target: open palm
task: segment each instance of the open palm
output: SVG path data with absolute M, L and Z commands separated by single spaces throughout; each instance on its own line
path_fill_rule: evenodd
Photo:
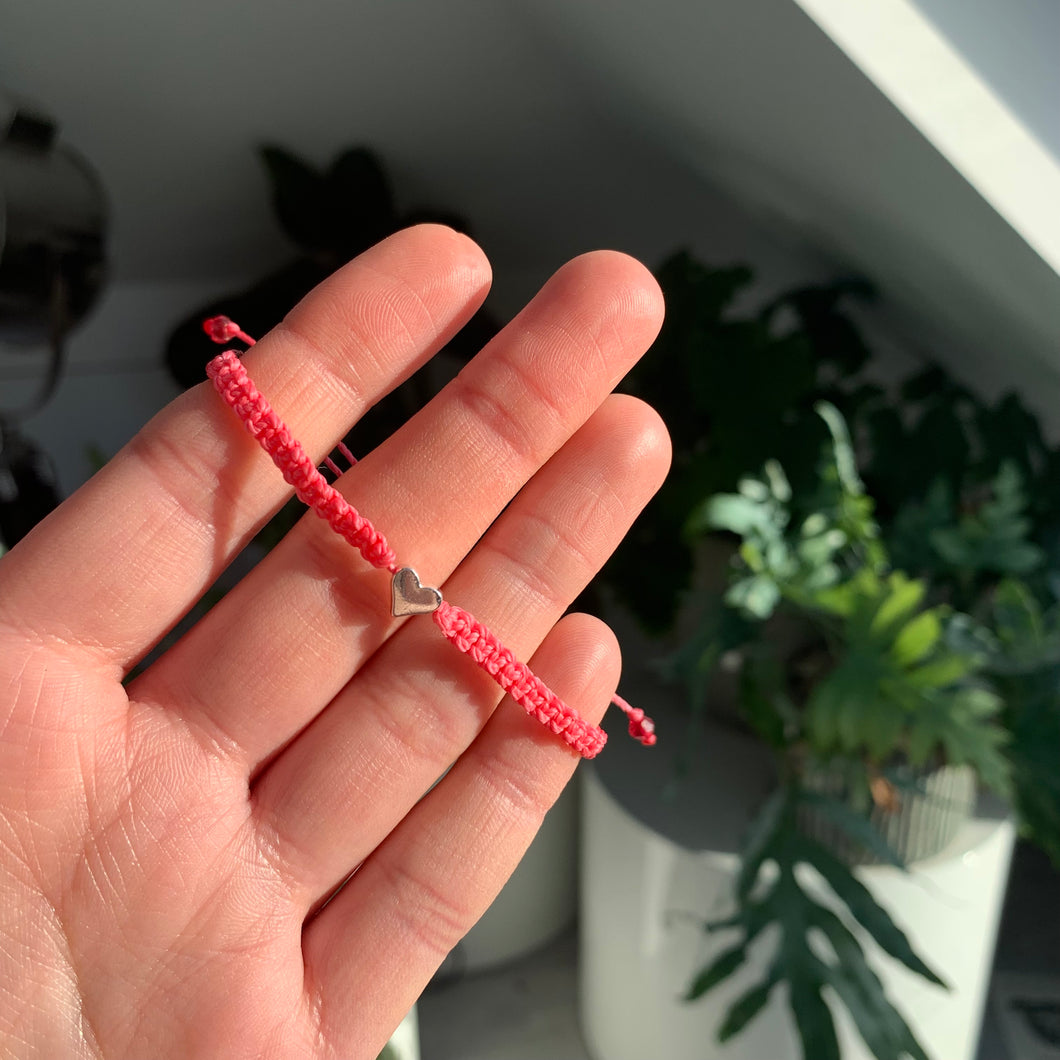
M 429 620 L 390 618 L 388 579 L 311 514 L 180 641 L 131 682 L 122 680 L 200 596 L 288 495 L 283 479 L 207 384 L 166 407 L 111 463 L 0 562 L 0 1053 L 23 1058 L 374 1057 L 443 958 L 500 889 L 578 761 L 569 748 L 510 704 L 498 711 L 498 687 L 445 642 Z M 632 398 L 607 395 L 654 338 L 662 314 L 658 290 L 644 269 L 621 255 L 597 252 L 569 263 L 437 399 L 342 477 L 337 487 L 386 534 L 397 555 L 492 628 L 570 704 L 595 721 L 615 688 L 620 664 L 614 638 L 596 619 L 562 613 L 606 558 L 665 474 L 669 444 L 655 413 Z M 421 227 L 401 233 L 353 261 L 315 291 L 245 357 L 251 374 L 314 459 L 321 459 L 361 413 L 438 349 L 475 311 L 488 290 L 489 268 L 477 246 L 446 228 Z

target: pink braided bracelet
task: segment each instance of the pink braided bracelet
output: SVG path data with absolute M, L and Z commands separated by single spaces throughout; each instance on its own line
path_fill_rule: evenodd
M 585 758 L 596 757 L 606 742 L 606 732 L 588 722 L 556 695 L 534 673 L 468 612 L 443 600 L 438 589 L 422 586 L 414 570 L 400 565 L 383 535 L 330 485 L 255 386 L 236 352 L 228 349 L 208 363 L 207 374 L 217 391 L 279 468 L 299 499 L 327 521 L 333 530 L 361 552 L 367 562 L 392 574 L 392 611 L 395 616 L 429 613 L 446 639 L 492 677 L 523 708 Z M 648 747 L 656 742 L 653 721 L 617 695 L 611 701 L 629 716 L 629 734 Z M 219 345 L 236 338 L 251 346 L 256 341 L 223 315 L 204 321 L 204 330 Z M 352 463 L 356 461 L 343 444 L 339 450 Z M 340 469 L 328 458 L 326 464 L 337 475 Z

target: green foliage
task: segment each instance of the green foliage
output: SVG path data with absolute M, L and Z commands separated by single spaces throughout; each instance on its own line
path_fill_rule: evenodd
M 706 704 L 708 683 L 721 656 L 731 648 L 746 644 L 752 635 L 752 626 L 734 609 L 712 609 L 705 613 L 702 621 L 691 636 L 685 641 L 674 655 L 664 662 L 661 668 L 663 677 L 672 682 L 678 683 L 686 690 L 689 709 L 693 716 L 701 713 Z
M 925 584 L 908 579 L 901 571 L 882 577 L 867 567 L 840 586 L 819 595 L 818 603 L 838 619 L 831 633 L 840 646 L 835 664 L 813 688 L 806 702 L 806 740 L 820 757 L 842 752 L 881 765 L 899 751 L 916 766 L 936 761 L 972 764 L 983 778 L 1004 791 L 1008 773 L 999 749 L 1004 736 L 993 720 L 1001 705 L 994 693 L 967 683 L 982 664 L 978 658 L 950 648 L 942 635 L 948 612 L 944 607 L 922 608 Z
M 741 1031 L 763 1009 L 773 988 L 782 981 L 789 984 L 788 1003 L 805 1060 L 840 1057 L 832 1013 L 823 995 L 829 987 L 846 1006 L 866 1044 L 879 1060 L 927 1060 L 926 1054 L 899 1013 L 894 1009 L 866 958 L 862 945 L 847 923 L 852 919 L 887 954 L 934 985 L 945 985 L 915 952 L 904 933 L 848 868 L 825 847 L 799 833 L 796 810 L 806 795 L 790 785 L 775 793 L 755 819 L 742 855 L 742 868 L 737 884 L 738 911 L 733 918 L 707 926 L 710 931 L 737 932 L 737 939 L 696 976 L 688 991 L 688 1000 L 698 999 L 722 982 L 746 961 L 749 948 L 769 927 L 774 927 L 776 942 L 766 976 L 730 1005 L 717 1036 L 723 1042 Z M 816 887 L 806 885 L 807 875 L 820 881 Z M 811 946 L 811 939 L 818 939 L 826 945 Z
M 848 1009 L 867 1045 L 880 1060 L 927 1057 L 892 1004 L 845 920 L 801 885 L 798 872 L 815 871 L 850 916 L 888 955 L 933 982 L 939 982 L 886 913 L 831 850 L 800 832 L 796 807 L 804 804 L 823 814 L 856 844 L 886 863 L 899 863 L 864 812 L 870 802 L 868 774 L 882 775 L 896 759 L 916 765 L 970 764 L 984 782 L 1007 794 L 1013 762 L 1007 746 L 1011 727 L 998 724 L 1004 701 L 985 681 L 987 670 L 1031 642 L 1045 647 L 1045 619 L 1032 609 L 1033 597 L 1013 581 L 997 593 L 998 633 L 932 599 L 930 582 L 893 568 L 870 498 L 858 473 L 850 434 L 835 407 L 823 402 L 817 408 L 828 429 L 813 489 L 799 499 L 778 462 L 768 462 L 761 476 L 743 476 L 735 493 L 712 496 L 692 510 L 686 529 L 691 536 L 720 530 L 736 536 L 739 546 L 725 603 L 753 629 L 781 615 L 798 619 L 811 634 L 813 668 L 808 681 L 793 681 L 791 662 L 769 652 L 764 638 L 747 638 L 740 689 L 742 707 L 749 722 L 780 754 L 787 783 L 764 807 L 747 839 L 736 887 L 739 915 L 725 925 L 742 936 L 693 979 L 688 999 L 703 996 L 745 963 L 748 947 L 769 924 L 779 932 L 775 956 L 766 977 L 733 1004 L 717 1033 L 722 1040 L 740 1031 L 763 1008 L 774 985 L 786 982 L 792 1015 L 806 1058 L 839 1056 L 826 987 Z M 997 557 L 1017 556 L 1027 529 L 1017 474 L 1003 466 L 991 495 L 961 529 L 969 580 L 1006 567 Z M 850 777 L 850 801 L 805 790 L 803 780 L 809 762 L 844 765 Z M 704 695 L 710 668 L 723 649 L 704 634 L 697 644 L 697 693 Z M 810 937 L 827 940 L 831 961 L 810 944 Z M 1060 667 L 1060 623 L 1052 655 Z M 1041 654 L 1032 650 L 1029 662 L 1034 673 Z M 1031 728 L 1042 719 L 1023 714 Z
M 739 568 L 725 601 L 754 621 L 767 619 L 783 606 L 817 632 L 823 660 L 817 677 L 801 702 L 796 739 L 821 758 L 844 754 L 881 766 L 899 752 L 916 766 L 935 761 L 972 765 L 987 783 L 1006 792 L 1009 772 L 1001 750 L 1005 737 L 995 718 L 1002 706 L 996 694 L 971 682 L 986 662 L 980 650 L 957 647 L 943 635 L 952 610 L 943 605 L 926 606 L 927 583 L 890 569 L 868 498 L 855 466 L 849 437 L 834 406 L 820 405 L 832 436 L 819 465 L 819 484 L 810 505 L 812 512 L 795 527 L 793 494 L 779 465 L 769 464 L 762 478 L 743 478 L 738 494 L 713 496 L 693 512 L 688 523 L 693 533 L 720 528 L 740 537 Z M 750 705 L 760 716 L 762 687 L 771 686 L 774 698 L 782 694 L 774 675 L 772 682 L 759 680 Z M 793 715 L 790 698 L 773 712 L 790 724 Z
M 894 859 L 868 817 L 879 782 L 899 790 L 904 769 L 966 762 L 986 784 L 1012 797 L 1023 827 L 1060 863 L 1060 529 L 1060 448 L 1047 443 L 1035 418 L 1013 394 L 985 402 L 934 364 L 885 389 L 865 376 L 873 356 L 847 307 L 873 294 L 857 280 L 787 292 L 758 312 L 744 310 L 751 273 L 745 268 L 710 269 L 682 252 L 658 270 L 669 313 L 656 347 L 626 382 L 661 411 L 674 437 L 674 471 L 604 575 L 650 630 L 670 629 L 688 588 L 698 543 L 707 535 L 727 534 L 735 552 L 728 589 L 702 604 L 697 626 L 668 663 L 670 674 L 684 683 L 693 712 L 704 713 L 719 665 L 739 664 L 738 699 L 744 720 L 777 754 L 786 786 L 764 808 L 747 842 L 738 886 L 740 939 L 694 979 L 691 995 L 708 992 L 744 962 L 747 947 L 768 922 L 779 927 L 781 940 L 769 974 L 733 1004 L 718 1033 L 725 1040 L 755 1018 L 778 983 L 786 982 L 793 1017 L 807 1056 L 826 1059 L 838 1053 L 828 1004 L 844 1004 L 879 1059 L 924 1056 L 846 928 L 849 919 L 890 942 L 883 950 L 929 976 L 832 853 L 800 834 L 794 805 L 808 806 L 881 861 Z M 815 905 L 795 875 L 813 868 L 846 912 Z M 804 779 L 817 768 L 844 779 L 846 789 L 839 797 L 808 790 Z M 808 943 L 808 934 L 827 941 L 833 959 L 822 958 Z M 659 562 L 643 565 L 646 548 Z
M 942 480 L 952 497 L 973 502 L 978 491 L 995 478 L 1006 464 L 1013 465 L 1029 492 L 1035 537 L 1053 537 L 1060 517 L 1060 497 L 1055 489 L 1060 451 L 1047 445 L 1037 421 L 1014 394 L 1006 394 L 994 405 L 986 403 L 936 365 L 930 365 L 900 384 L 896 402 L 881 391 L 855 409 L 845 400 L 836 401 L 866 441 L 863 473 L 887 523 L 912 500 L 923 499 L 936 481 Z
M 1030 539 L 1034 524 L 1029 514 L 1030 502 L 1023 485 L 1023 474 L 1014 462 L 1002 463 L 994 478 L 958 504 L 947 481 L 940 477 L 932 483 L 922 501 L 908 503 L 893 520 L 889 543 L 896 561 L 925 576 L 962 607 L 972 607 L 998 579 L 1010 576 L 1026 577 L 1038 572 L 1045 562 L 1045 550 Z
M 1024 512 L 1026 504 L 1019 472 L 1013 464 L 1003 464 L 993 484 L 992 495 L 975 511 L 962 515 L 955 525 L 937 527 L 931 535 L 931 544 L 943 563 L 957 571 L 998 575 L 1025 575 L 1036 569 L 1043 560 L 1042 550 L 1026 540 L 1031 524 Z
M 735 489 L 739 480 L 782 452 L 793 487 L 799 491 L 813 481 L 816 458 L 824 433 L 813 403 L 832 394 L 834 379 L 847 379 L 865 360 L 850 337 L 857 331 L 845 311 L 846 301 L 870 294 L 867 284 L 854 280 L 790 291 L 759 313 L 736 313 L 733 306 L 743 298 L 753 275 L 747 267 L 708 268 L 683 251 L 668 259 L 655 273 L 666 298 L 667 317 L 651 355 L 640 361 L 623 386 L 653 404 L 664 416 L 674 444 L 674 460 L 670 476 L 604 572 L 604 579 L 651 630 L 670 627 L 691 577 L 693 554 L 683 534 L 688 515 L 705 497 Z M 659 560 L 648 567 L 641 561 L 646 549 Z
M 319 170 L 280 146 L 266 145 L 261 148 L 261 156 L 270 180 L 274 211 L 285 233 L 296 245 L 312 254 L 332 254 L 344 260 L 394 231 L 397 215 L 388 177 L 376 156 L 364 147 L 351 148 L 340 152 L 324 171 Z
M 1007 750 L 1014 777 L 1014 801 L 1025 832 L 1046 851 L 1055 863 L 1060 865 L 1060 713 L 1056 706 L 1060 683 L 1060 610 L 1055 603 L 1045 610 L 1022 583 L 1009 579 L 996 588 L 992 602 L 993 651 L 988 655 L 987 668 L 1004 705 L 1001 717 L 1011 739 Z
M 342 148 L 328 164 L 319 167 L 278 145 L 262 145 L 259 155 L 277 223 L 297 255 L 244 290 L 232 291 L 196 310 L 173 330 L 167 342 L 166 365 L 174 379 L 185 388 L 198 384 L 203 378 L 205 364 L 217 350 L 202 333 L 201 320 L 220 313 L 231 316 L 249 333 L 260 337 L 277 324 L 307 293 L 353 257 L 398 230 L 421 221 L 440 222 L 468 233 L 468 222 L 451 212 L 430 208 L 399 210 L 387 171 L 379 157 L 366 146 Z M 359 425 L 354 450 L 368 452 L 400 425 L 434 392 L 420 373 L 374 407 Z M 467 361 L 499 329 L 496 321 L 482 308 L 446 348 L 457 360 Z
M 893 393 L 864 377 L 872 356 L 848 307 L 873 296 L 871 286 L 854 278 L 785 292 L 759 312 L 742 309 L 753 274 L 746 266 L 710 268 L 683 251 L 670 257 L 656 272 L 667 302 L 667 319 L 654 348 L 626 380 L 625 387 L 650 401 L 664 415 L 674 442 L 674 464 L 670 477 L 603 576 L 650 630 L 670 629 L 690 580 L 694 555 L 683 533 L 689 514 L 715 493 L 735 491 L 739 480 L 781 455 L 796 497 L 802 500 L 815 485 L 816 457 L 825 433 L 812 407 L 822 399 L 831 402 L 848 422 L 862 458 L 859 463 L 896 568 L 931 576 L 959 607 L 959 572 L 916 553 L 928 544 L 926 537 L 901 531 L 892 541 L 892 523 L 901 517 L 909 530 L 909 508 L 933 502 L 933 528 L 949 529 L 976 507 L 1006 464 L 1018 473 L 1032 525 L 1026 542 L 1060 563 L 1060 448 L 1047 444 L 1036 419 L 1012 393 L 992 404 L 984 402 L 935 364 L 906 378 Z M 1032 555 L 1022 549 L 1007 557 L 1009 574 Z M 649 571 L 639 560 L 647 547 L 660 561 Z
M 863 458 L 859 463 L 895 566 L 925 576 L 956 605 L 962 608 L 996 576 L 1027 573 L 1037 552 L 1060 560 L 1060 447 L 1048 446 L 1035 418 L 1012 393 L 989 405 L 934 364 L 902 381 L 896 395 L 863 377 L 872 356 L 848 307 L 873 296 L 870 285 L 856 278 L 786 292 L 759 312 L 741 310 L 753 275 L 746 267 L 709 268 L 683 251 L 666 260 L 656 273 L 667 301 L 667 319 L 654 348 L 625 381 L 625 387 L 652 403 L 664 416 L 674 441 L 674 463 L 668 480 L 605 571 L 604 579 L 651 631 L 671 628 L 691 579 L 693 552 L 685 532 L 689 515 L 715 494 L 736 492 L 739 481 L 780 456 L 800 506 L 816 486 L 816 458 L 826 434 L 813 410 L 820 401 L 830 402 L 847 422 Z M 1024 542 L 1008 510 L 978 511 L 1005 468 L 1017 474 L 1031 524 Z M 963 566 L 955 567 L 937 551 L 953 547 Z M 647 549 L 659 560 L 649 570 L 640 560 Z M 916 514 L 928 521 L 924 534 L 917 533 Z M 943 532 L 935 546 L 929 538 L 934 529 Z
M 885 560 L 870 498 L 866 496 L 855 466 L 852 446 L 843 420 L 833 406 L 822 402 L 816 407 L 832 438 L 818 464 L 816 488 L 803 501 L 804 515 L 795 534 L 788 532 L 798 514 L 794 494 L 784 469 L 775 460 L 767 461 L 762 478 L 746 476 L 739 481 L 737 494 L 717 494 L 692 510 L 686 525 L 686 533 L 693 536 L 712 530 L 725 530 L 741 537 L 740 556 L 748 574 L 735 580 L 725 600 L 757 620 L 770 617 L 783 598 L 808 606 L 828 598 L 827 591 L 835 588 L 849 570 L 862 563 L 867 570 L 881 570 Z

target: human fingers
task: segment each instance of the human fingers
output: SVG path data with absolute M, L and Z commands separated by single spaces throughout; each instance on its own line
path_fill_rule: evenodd
M 332 901 L 307 926 L 302 938 L 307 980 L 323 1041 L 363 1044 L 363 1050 L 351 1048 L 350 1055 L 370 1055 L 421 992 L 445 956 L 488 907 L 516 865 L 578 763 L 574 753 L 518 711 L 500 710 L 440 784 L 407 815 Z M 619 649 L 605 626 L 586 615 L 572 615 L 562 621 L 532 657 L 532 666 L 555 690 L 593 722 L 598 720 L 619 673 Z
M 308 909 L 334 888 L 383 839 L 406 812 L 471 743 L 502 697 L 499 688 L 445 642 L 432 622 L 422 618 L 409 623 L 385 644 L 315 723 L 269 767 L 254 789 L 255 813 L 265 843 L 297 898 Z M 615 395 L 532 480 L 444 586 L 445 597 L 473 611 L 516 653 L 527 657 L 618 544 L 633 519 L 661 483 L 670 459 L 665 427 L 653 411 L 634 398 Z M 502 711 L 516 717 L 515 735 L 542 729 L 511 702 Z M 549 732 L 548 741 L 564 746 Z
M 523 312 L 420 414 L 343 477 L 339 488 L 384 532 L 402 564 L 413 565 L 428 583 L 442 583 L 523 484 L 589 416 L 652 341 L 661 320 L 659 288 L 645 268 L 624 255 L 597 252 L 575 260 L 560 270 Z M 308 516 L 266 560 L 129 689 L 137 701 L 167 705 L 215 745 L 242 759 L 250 772 L 308 724 L 397 626 L 390 616 L 390 581 L 315 516 Z
M 0 568 L 0 620 L 79 648 L 120 671 L 129 667 L 181 616 L 291 491 L 273 469 L 262 462 L 254 441 L 232 427 L 231 414 L 205 384 L 169 405 L 116 457 L 7 556 Z M 256 378 L 302 426 L 301 442 L 319 460 L 367 407 L 408 375 L 456 332 L 480 304 L 489 286 L 489 268 L 480 250 L 467 238 L 443 227 L 422 226 L 399 233 L 363 254 L 318 287 L 245 357 Z

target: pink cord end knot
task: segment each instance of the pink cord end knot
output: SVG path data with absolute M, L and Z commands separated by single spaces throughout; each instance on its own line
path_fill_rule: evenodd
M 635 707 L 629 716 L 629 735 L 647 747 L 654 746 L 657 741 L 654 722 L 644 714 L 643 710 Z
M 657 742 L 654 721 L 646 715 L 643 709 L 635 708 L 620 696 L 616 694 L 612 699 L 612 703 L 623 711 L 629 719 L 628 731 L 630 736 L 637 740 L 646 747 L 654 746 Z
M 229 317 L 222 315 L 203 320 L 202 328 L 211 339 L 218 344 L 224 344 L 240 336 L 241 329 Z

